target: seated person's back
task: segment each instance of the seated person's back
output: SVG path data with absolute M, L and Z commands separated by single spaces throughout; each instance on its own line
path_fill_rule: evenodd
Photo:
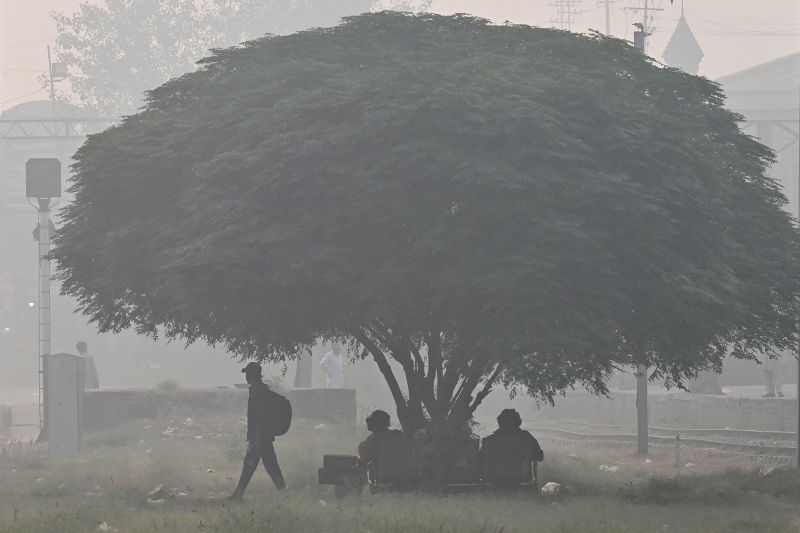
M 376 462 L 379 457 L 379 452 L 381 444 L 388 441 L 393 442 L 399 441 L 403 439 L 403 434 L 401 431 L 390 429 L 390 416 L 385 412 L 377 409 L 366 418 L 367 429 L 372 433 L 358 445 L 358 454 L 360 463 L 368 466 Z
M 537 440 L 527 431 L 521 429 L 521 419 L 518 413 L 512 409 L 504 409 L 498 417 L 499 429 L 492 434 L 483 439 L 483 443 L 480 453 L 482 476 L 485 481 L 499 483 L 524 483 L 532 480 L 532 461 L 543 461 L 543 452 Z

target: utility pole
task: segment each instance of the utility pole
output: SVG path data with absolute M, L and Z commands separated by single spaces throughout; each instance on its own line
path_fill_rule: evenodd
M 641 46 L 639 46 L 636 40 L 636 32 L 634 36 L 634 43 L 642 52 L 646 54 L 647 48 L 647 37 L 652 34 L 652 30 L 656 28 L 650 25 L 650 20 L 652 16 L 650 13 L 656 11 L 663 11 L 663 9 L 659 8 L 650 7 L 649 0 L 643 0 L 643 5 L 640 7 L 633 7 L 625 8 L 626 10 L 642 12 L 642 19 L 640 32 Z
M 601 0 L 605 8 L 605 35 L 611 35 L 611 25 L 610 21 L 611 15 L 611 5 L 613 4 L 613 0 Z
M 637 382 L 636 395 L 637 425 L 637 451 L 640 456 L 647 456 L 648 452 L 649 439 L 648 424 L 648 373 L 646 364 L 637 364 L 635 374 Z M 648 0 L 644 0 L 643 19 L 641 26 L 634 34 L 634 46 L 644 54 L 646 49 L 646 38 L 649 34 L 647 31 L 648 27 L 646 22 L 648 10 Z
M 582 13 L 583 12 L 576 9 L 577 5 L 581 3 L 582 0 L 553 0 L 555 1 L 549 5 L 557 8 L 557 19 L 551 21 L 555 23 L 563 30 L 571 31 L 571 27 L 575 20 L 575 15 Z
M 53 113 L 54 119 L 56 115 L 56 107 L 55 100 L 54 85 L 53 66 L 51 58 L 50 48 L 48 44 L 47 48 L 48 64 L 48 68 L 50 87 L 50 97 Z

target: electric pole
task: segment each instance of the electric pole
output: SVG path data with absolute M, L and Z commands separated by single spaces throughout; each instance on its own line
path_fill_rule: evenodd
M 605 8 L 605 35 L 611 35 L 611 25 L 610 21 L 611 17 L 611 5 L 613 4 L 613 0 L 601 0 Z
M 557 19 L 551 21 L 555 23 L 563 30 L 571 31 L 571 27 L 575 20 L 575 15 L 583 13 L 575 8 L 583 1 L 581 0 L 553 0 L 555 1 L 549 5 L 557 8 Z
M 663 11 L 663 9 L 659 8 L 650 7 L 649 0 L 642 0 L 642 6 L 625 8 L 627 10 L 634 11 L 642 13 L 642 20 L 640 24 L 634 24 L 638 26 L 641 25 L 641 29 L 634 34 L 634 43 L 636 47 L 640 49 L 643 53 L 647 54 L 647 37 L 652 34 L 652 30 L 656 28 L 650 25 L 652 16 L 650 12 Z M 636 34 L 640 32 L 641 46 L 638 44 Z
M 640 456 L 647 456 L 649 443 L 648 398 L 648 370 L 645 364 L 640 363 L 636 365 L 635 375 L 637 380 L 636 395 L 637 425 L 637 451 Z M 643 13 L 643 22 L 636 27 L 640 28 L 634 32 L 634 46 L 646 55 L 646 39 L 649 34 L 649 27 L 647 22 L 649 9 L 648 0 L 644 0 Z

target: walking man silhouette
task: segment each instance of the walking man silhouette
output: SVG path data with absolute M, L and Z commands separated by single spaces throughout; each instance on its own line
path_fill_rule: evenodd
M 245 375 L 249 388 L 247 415 L 247 437 L 248 445 L 239 482 L 235 490 L 228 498 L 232 500 L 241 500 L 247 486 L 259 463 L 263 462 L 265 468 L 278 490 L 282 490 L 286 487 L 283 476 L 279 466 L 274 448 L 274 435 L 271 430 L 274 425 L 271 419 L 275 415 L 274 410 L 270 408 L 270 397 L 274 394 L 262 380 L 262 370 L 261 365 L 255 362 L 250 362 L 242 371 Z

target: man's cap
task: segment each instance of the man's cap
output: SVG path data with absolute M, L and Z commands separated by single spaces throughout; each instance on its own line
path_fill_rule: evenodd
M 256 373 L 261 374 L 262 372 L 262 368 L 260 364 L 256 362 L 250 362 L 240 371 L 243 373 Z

